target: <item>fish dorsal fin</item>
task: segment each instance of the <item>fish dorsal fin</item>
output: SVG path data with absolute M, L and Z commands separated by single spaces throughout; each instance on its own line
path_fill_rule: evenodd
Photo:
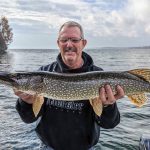
M 36 94 L 35 96 L 35 100 L 32 106 L 32 107 L 35 117 L 37 117 L 38 113 L 39 113 L 43 103 L 44 103 L 44 97 L 41 95 Z
M 148 98 L 147 97 L 144 93 L 139 93 L 141 94 L 133 94 L 135 95 L 131 94 L 133 95 L 128 95 L 128 96 L 132 103 L 139 107 L 143 106 L 146 102 Z
M 150 82 L 150 69 L 136 69 L 128 71 L 128 72 L 132 74 L 140 77 L 149 82 Z
M 99 99 L 99 97 L 95 97 L 97 98 L 91 99 L 89 100 L 91 105 L 92 106 L 95 113 L 96 114 L 99 116 L 101 116 L 103 108 L 102 105 L 102 103 Z

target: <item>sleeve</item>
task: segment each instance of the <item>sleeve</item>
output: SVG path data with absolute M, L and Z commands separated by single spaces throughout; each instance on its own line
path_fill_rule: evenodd
M 119 111 L 117 107 L 117 105 L 115 102 L 113 105 L 109 105 L 109 106 L 103 108 L 103 111 L 101 116 L 100 117 L 96 117 L 96 119 L 98 123 L 102 128 L 109 129 L 113 128 L 119 124 L 120 122 L 120 115 Z
M 35 117 L 32 109 L 32 104 L 29 104 L 25 102 L 19 98 L 16 103 L 16 109 L 18 112 L 22 120 L 26 123 L 31 123 L 37 120 L 37 117 Z

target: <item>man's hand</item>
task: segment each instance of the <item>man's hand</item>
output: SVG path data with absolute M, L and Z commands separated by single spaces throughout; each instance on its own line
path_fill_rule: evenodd
M 22 99 L 24 101 L 29 104 L 33 104 L 35 100 L 35 95 L 27 94 L 21 91 L 15 90 L 14 91 L 15 95 L 16 95 Z
M 101 88 L 100 91 L 100 96 L 99 97 L 102 102 L 102 103 L 105 107 L 105 105 L 110 105 L 116 102 L 116 100 L 123 98 L 125 94 L 124 95 L 124 91 L 118 84 L 116 88 L 117 93 L 114 95 L 110 86 L 111 85 L 106 85 L 106 86 Z

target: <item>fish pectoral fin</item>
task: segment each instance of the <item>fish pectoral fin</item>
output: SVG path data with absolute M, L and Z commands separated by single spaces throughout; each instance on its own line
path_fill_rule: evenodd
M 95 113 L 96 114 L 99 116 L 102 114 L 103 107 L 102 106 L 102 101 L 98 98 L 100 97 L 95 97 L 97 98 L 91 99 L 89 100 L 91 105 L 92 106 Z
M 33 104 L 32 103 L 32 107 L 35 117 L 37 117 L 38 113 L 39 113 L 43 103 L 44 103 L 44 97 L 41 95 L 36 94 L 35 96 L 35 100 Z
M 139 107 L 143 106 L 146 102 L 148 98 L 147 97 L 144 93 L 139 93 L 141 94 L 128 95 L 128 96 L 132 103 Z

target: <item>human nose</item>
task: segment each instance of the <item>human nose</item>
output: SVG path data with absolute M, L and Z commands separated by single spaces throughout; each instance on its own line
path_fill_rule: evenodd
M 69 38 L 66 43 L 67 45 L 67 47 L 71 47 L 73 45 L 71 40 Z

